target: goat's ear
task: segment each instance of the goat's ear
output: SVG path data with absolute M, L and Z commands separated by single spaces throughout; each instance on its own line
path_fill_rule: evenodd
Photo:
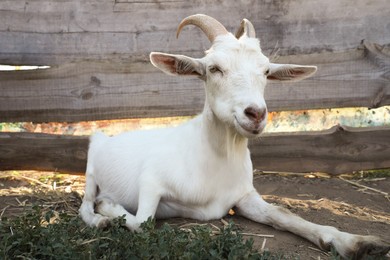
M 302 65 L 286 64 L 277 64 L 271 63 L 269 68 L 269 72 L 267 76 L 267 79 L 273 81 L 271 80 L 280 81 L 298 81 L 306 78 L 311 76 L 316 72 L 317 68 L 316 66 L 306 66 Z
M 176 76 L 179 75 L 193 75 L 202 77 L 205 73 L 204 67 L 200 61 L 183 55 L 178 55 L 168 54 L 156 52 L 152 52 L 150 55 L 150 60 L 153 65 L 167 74 Z

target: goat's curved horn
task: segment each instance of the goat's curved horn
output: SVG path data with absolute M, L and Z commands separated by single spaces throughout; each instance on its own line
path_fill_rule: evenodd
M 190 24 L 194 25 L 198 27 L 205 33 L 208 38 L 210 42 L 213 42 L 217 36 L 221 35 L 228 34 L 228 31 L 226 29 L 220 22 L 213 18 L 209 16 L 201 14 L 195 14 L 197 15 L 193 15 L 189 16 L 182 20 L 178 27 L 176 35 L 177 39 L 183 27 Z
M 235 35 L 238 40 L 244 34 L 251 38 L 255 38 L 256 36 L 255 30 L 253 25 L 249 20 L 245 19 L 243 19 L 238 30 L 237 31 Z

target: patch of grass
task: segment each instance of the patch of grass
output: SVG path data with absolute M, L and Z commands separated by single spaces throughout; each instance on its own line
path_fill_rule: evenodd
M 22 123 L 10 123 L 6 122 L 8 123 L 0 123 L 0 131 L 9 131 L 11 129 L 20 129 L 22 125 Z
M 390 168 L 383 168 L 385 169 L 366 170 L 357 171 L 349 174 L 345 174 L 339 175 L 348 179 L 373 179 L 386 178 L 390 178 Z
M 369 179 L 382 178 L 386 178 L 390 177 L 390 168 L 386 168 L 382 169 L 366 170 L 364 170 L 358 171 L 348 175 L 345 176 L 352 179 Z
M 124 226 L 124 218 L 119 218 L 114 220 L 111 227 L 104 229 L 88 228 L 77 215 L 71 215 L 50 210 L 44 212 L 40 206 L 34 205 L 31 210 L 26 210 L 24 214 L 12 219 L 2 218 L 0 225 L 0 258 L 5 260 L 18 258 L 33 259 L 287 259 L 280 255 L 275 255 L 268 253 L 261 254 L 253 247 L 253 240 L 244 240 L 233 223 L 229 223 L 218 235 L 214 235 L 210 227 L 203 225 L 191 227 L 190 230 L 185 230 L 165 224 L 157 229 L 152 218 L 142 225 L 143 232 L 137 233 L 129 232 Z

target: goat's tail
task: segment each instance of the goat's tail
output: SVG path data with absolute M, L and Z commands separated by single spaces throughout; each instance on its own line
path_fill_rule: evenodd
M 97 133 L 91 137 L 89 150 L 88 153 L 88 159 L 86 173 L 86 177 L 85 192 L 83 200 L 81 205 L 79 211 L 81 217 L 85 223 L 91 226 L 100 226 L 104 218 L 101 214 L 96 214 L 94 210 L 96 199 L 98 191 L 98 186 L 95 179 L 93 162 L 94 160 L 95 154 L 99 148 L 99 147 L 108 137 L 101 133 Z

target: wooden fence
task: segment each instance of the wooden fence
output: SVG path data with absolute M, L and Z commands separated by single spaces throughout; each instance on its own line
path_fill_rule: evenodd
M 361 106 L 375 108 L 390 104 L 390 11 L 387 0 L 348 0 L 224 1 L 200 0 L 193 1 L 167 0 L 154 1 L 116 0 L 103 1 L 95 0 L 71 0 L 63 1 L 41 0 L 29 1 L 5 0 L 0 2 L 0 64 L 21 65 L 50 65 L 51 69 L 28 71 L 0 72 L 0 122 L 71 122 L 108 119 L 192 115 L 200 112 L 205 100 L 201 81 L 191 78 L 169 77 L 152 67 L 147 59 L 151 50 L 201 57 L 210 44 L 198 29 L 191 27 L 185 29 L 179 39 L 175 39 L 175 30 L 182 18 L 195 13 L 205 13 L 218 19 L 233 33 L 244 16 L 253 22 L 264 52 L 272 55 L 275 49 L 279 50 L 274 60 L 281 63 L 313 64 L 319 66 L 315 77 L 297 83 L 268 85 L 265 95 L 269 109 L 274 111 Z M 390 127 L 352 129 L 340 125 L 326 131 L 288 134 L 269 134 L 251 145 L 254 166 L 261 170 L 306 172 L 319 171 L 337 174 L 357 170 L 390 167 Z M 0 170 L 13 169 L 32 169 L 83 172 L 86 165 L 87 137 L 64 136 L 24 133 L 0 133 Z

